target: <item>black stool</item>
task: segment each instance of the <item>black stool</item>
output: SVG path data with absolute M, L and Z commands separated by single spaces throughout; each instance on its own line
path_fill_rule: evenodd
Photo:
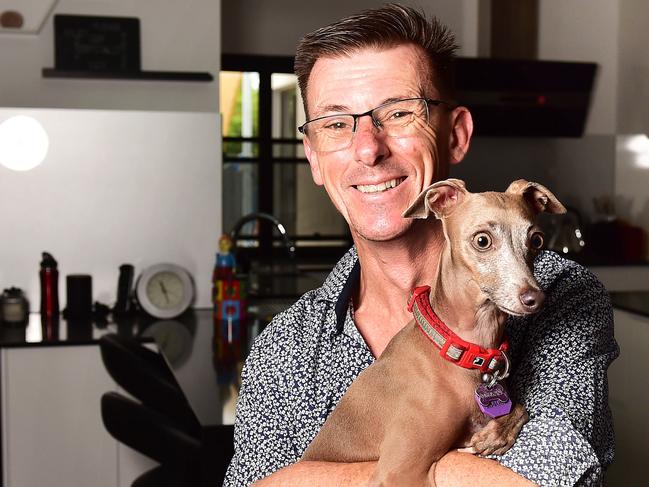
M 102 359 L 109 374 L 118 385 L 140 402 L 134 401 L 114 392 L 108 392 L 102 396 L 102 417 L 106 428 L 114 438 L 160 463 L 160 467 L 155 468 L 136 479 L 132 487 L 191 485 L 221 485 L 228 465 L 233 454 L 233 425 L 201 426 L 182 391 L 161 355 L 143 346 L 134 339 L 114 334 L 106 334 L 99 339 Z

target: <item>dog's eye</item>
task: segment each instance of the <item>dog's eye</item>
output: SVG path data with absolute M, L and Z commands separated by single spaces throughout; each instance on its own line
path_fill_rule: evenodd
M 540 250 L 543 246 L 544 242 L 543 234 L 540 232 L 534 232 L 530 237 L 529 239 L 530 247 L 536 250 Z
M 486 250 L 491 247 L 492 243 L 491 236 L 486 233 L 482 232 L 477 234 L 473 237 L 473 244 L 476 249 L 481 250 Z

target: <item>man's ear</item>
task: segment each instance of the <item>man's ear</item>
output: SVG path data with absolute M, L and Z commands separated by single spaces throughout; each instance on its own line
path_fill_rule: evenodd
M 440 219 L 450 215 L 455 208 L 459 205 L 468 193 L 462 180 L 456 179 L 447 179 L 435 183 L 424 190 L 420 194 L 412 204 L 402 214 L 403 217 L 410 218 L 428 218 L 432 212 L 436 218 Z
M 555 197 L 553 193 L 541 184 L 527 181 L 523 179 L 519 179 L 510 184 L 506 191 L 507 194 L 522 195 L 535 213 L 545 212 L 559 214 L 566 213 L 566 209 L 559 200 Z
M 466 107 L 460 106 L 454 109 L 451 114 L 451 130 L 449 136 L 449 160 L 450 164 L 456 164 L 462 161 L 469 148 L 473 130 L 473 122 L 471 114 Z
M 306 137 L 302 139 L 306 158 L 309 162 L 310 167 L 313 179 L 316 185 L 322 186 L 324 183 L 321 172 L 318 160 L 317 152 L 313 151 L 310 146 L 308 139 Z

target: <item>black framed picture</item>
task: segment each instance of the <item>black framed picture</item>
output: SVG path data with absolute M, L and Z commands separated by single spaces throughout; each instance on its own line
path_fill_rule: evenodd
M 140 47 L 140 23 L 138 18 L 128 17 L 117 17 L 62 15 L 54 15 L 55 47 L 55 67 L 59 70 L 107 72 L 122 73 L 137 72 L 141 70 Z

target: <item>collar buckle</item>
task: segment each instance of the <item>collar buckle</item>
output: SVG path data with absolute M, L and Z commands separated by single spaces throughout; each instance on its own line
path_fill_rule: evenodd
M 418 297 L 424 294 L 429 294 L 432 287 L 425 285 L 427 286 L 419 286 L 415 288 L 411 294 L 409 299 L 407 308 L 409 312 L 412 312 L 416 301 Z

